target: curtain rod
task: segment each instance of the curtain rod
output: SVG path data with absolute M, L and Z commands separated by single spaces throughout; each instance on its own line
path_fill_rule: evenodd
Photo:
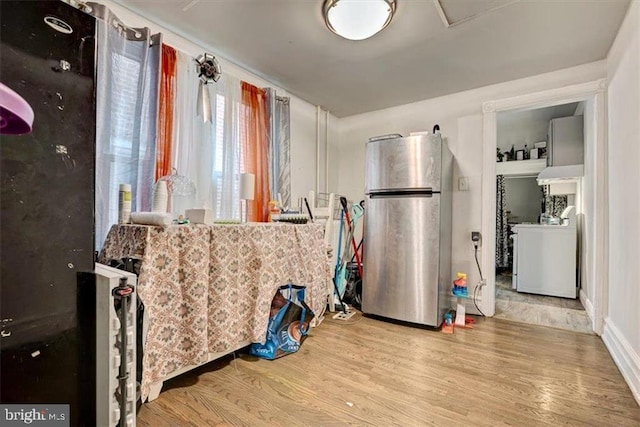
M 273 99 L 278 102 L 281 102 L 285 104 L 285 105 L 289 103 L 290 101 L 290 97 L 280 96 L 276 95 L 276 89 L 268 86 L 266 87 L 260 88 L 263 90 L 272 90 L 274 95 Z
M 115 28 L 121 31 L 128 40 L 139 40 L 137 41 L 149 40 L 150 45 L 159 44 L 161 40 L 160 33 L 151 35 L 151 31 L 148 27 L 140 28 L 131 27 L 127 25 L 112 12 L 107 6 L 93 2 L 86 2 L 75 0 L 62 0 L 63 2 L 92 16 L 97 19 L 101 19 L 111 25 Z

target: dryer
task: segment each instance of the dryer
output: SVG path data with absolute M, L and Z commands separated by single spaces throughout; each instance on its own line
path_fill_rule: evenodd
M 575 206 L 570 206 L 562 213 L 560 225 L 532 224 L 518 224 L 513 227 L 513 232 L 517 234 L 514 240 L 514 288 L 520 292 L 576 299 L 577 295 L 577 233 L 575 211 Z

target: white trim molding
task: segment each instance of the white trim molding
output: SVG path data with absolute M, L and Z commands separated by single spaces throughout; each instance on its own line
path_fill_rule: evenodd
M 481 228 L 482 232 L 484 249 L 481 254 L 482 268 L 485 273 L 487 284 L 482 291 L 482 309 L 486 316 L 493 316 L 495 312 L 495 256 L 496 222 L 496 160 L 497 132 L 496 113 L 494 103 L 483 103 L 483 165 L 482 188 L 482 212 L 481 216 L 482 222 Z
M 595 130 L 596 139 L 595 172 L 596 191 L 595 198 L 596 207 L 595 212 L 595 237 L 594 256 L 596 261 L 594 267 L 594 275 L 591 279 L 595 285 L 594 290 L 594 295 L 590 295 L 593 306 L 593 322 L 595 334 L 602 335 L 604 328 L 605 319 L 608 315 L 609 275 L 609 210 L 608 187 L 608 117 L 606 93 L 606 83 L 603 83 L 601 92 L 595 94 L 594 113 L 597 119 Z
M 593 81 L 529 94 L 525 95 L 489 101 L 483 103 L 483 112 L 497 112 L 523 108 L 541 108 L 563 104 L 568 104 L 585 100 L 598 93 L 606 91 L 607 87 L 607 79 L 601 79 Z
M 592 303 L 583 289 L 580 289 L 579 294 L 579 299 L 591 321 L 592 327 L 595 331 L 594 320 L 594 310 L 593 305 Z
M 482 293 L 482 309 L 487 316 L 493 316 L 495 312 L 495 280 L 496 190 L 495 186 L 497 133 L 497 113 L 510 110 L 540 108 L 594 99 L 596 154 L 597 162 L 595 174 L 597 185 L 595 198 L 597 210 L 595 221 L 596 241 L 603 236 L 608 235 L 607 178 L 606 162 L 607 144 L 606 99 L 607 79 L 599 79 L 594 81 L 497 100 L 490 100 L 483 103 L 483 162 L 482 185 L 482 224 L 481 229 L 483 236 L 482 268 L 485 273 L 487 284 Z M 595 277 L 591 279 L 596 285 L 595 293 L 592 297 L 592 324 L 596 333 L 602 335 L 606 306 L 606 297 L 608 290 L 608 263 L 604 262 L 608 256 L 608 249 L 606 245 L 596 245 L 596 259 L 600 261 L 595 268 Z
M 602 338 L 605 345 L 609 351 L 614 361 L 628 385 L 634 397 L 640 406 L 640 356 L 634 350 L 624 336 L 612 322 L 610 318 L 606 318 Z

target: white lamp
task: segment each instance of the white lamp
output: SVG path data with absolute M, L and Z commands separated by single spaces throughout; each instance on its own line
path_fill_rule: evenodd
M 323 7 L 323 13 L 327 27 L 333 32 L 344 38 L 351 40 L 363 40 L 371 37 L 381 31 L 390 23 L 396 8 L 396 0 L 325 0 Z
M 241 217 L 241 221 L 245 224 L 247 221 L 247 216 L 248 212 L 247 205 L 247 200 L 253 200 L 255 193 L 255 175 L 251 173 L 240 173 L 239 192 L 239 198 L 241 201 L 240 211 Z M 244 201 L 244 215 L 243 212 L 243 205 L 242 201 Z

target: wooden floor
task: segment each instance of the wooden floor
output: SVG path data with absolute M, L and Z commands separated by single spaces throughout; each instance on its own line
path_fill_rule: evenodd
M 394 324 L 357 316 L 346 323 L 327 319 L 313 331 L 298 353 L 273 361 L 258 360 L 246 355 L 214 362 L 168 382 L 156 401 L 143 405 L 138 415 L 138 426 L 290 426 L 299 425 L 322 426 L 357 425 L 398 426 L 566 426 L 640 426 L 640 409 L 600 339 L 596 336 L 492 319 L 479 319 L 474 330 L 458 330 L 452 335 Z

